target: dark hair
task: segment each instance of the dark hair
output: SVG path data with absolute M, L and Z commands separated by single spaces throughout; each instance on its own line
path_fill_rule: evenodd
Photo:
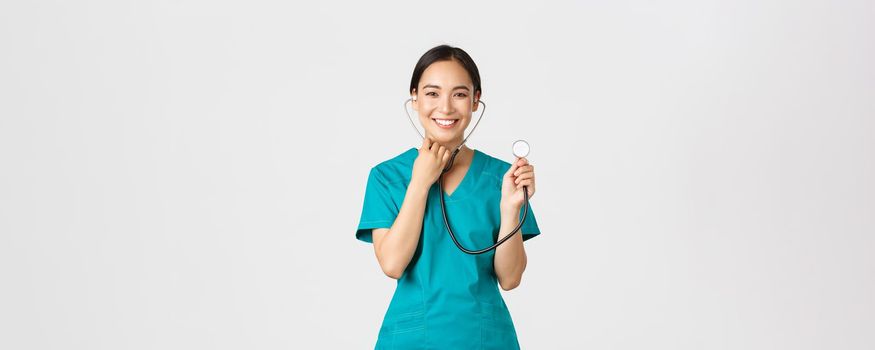
M 439 45 L 427 51 L 418 61 L 414 69 L 410 85 L 410 92 L 417 88 L 421 77 L 426 68 L 435 62 L 440 61 L 455 60 L 459 62 L 468 73 L 473 84 L 473 94 L 480 92 L 482 95 L 481 86 L 481 82 L 478 68 L 471 57 L 463 50 L 459 48 L 446 45 Z

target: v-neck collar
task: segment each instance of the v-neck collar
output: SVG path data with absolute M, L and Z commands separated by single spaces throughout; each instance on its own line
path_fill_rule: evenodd
M 472 175 L 479 169 L 475 169 L 475 165 L 479 165 L 479 157 L 476 150 L 473 150 L 471 163 L 465 174 L 459 184 L 457 185 L 452 194 L 448 194 L 448 193 L 444 191 L 445 199 L 454 201 L 459 200 L 466 196 L 468 188 L 473 177 Z
M 473 149 L 473 153 L 471 163 L 468 169 L 460 182 L 451 195 L 443 192 L 446 201 L 459 201 L 468 197 L 471 188 L 475 185 L 480 173 L 482 169 L 484 155 L 478 149 Z M 439 180 L 432 185 L 437 188 L 439 196 L 441 193 Z M 418 153 L 415 147 L 409 151 L 415 154 Z M 415 155 L 412 156 L 415 160 Z

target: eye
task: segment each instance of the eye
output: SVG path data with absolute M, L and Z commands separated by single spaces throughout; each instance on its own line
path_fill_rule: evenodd
M 436 96 L 438 95 L 434 92 L 428 92 L 426 93 L 425 94 L 425 95 L 430 96 Z
M 467 94 L 465 93 L 458 93 L 457 96 L 463 97 L 467 97 Z

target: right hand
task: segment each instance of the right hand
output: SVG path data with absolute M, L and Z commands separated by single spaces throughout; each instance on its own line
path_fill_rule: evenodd
M 419 154 L 414 162 L 411 183 L 427 189 L 438 180 L 452 153 L 452 151 L 441 145 L 432 141 L 428 138 L 424 138 L 422 146 L 419 150 Z

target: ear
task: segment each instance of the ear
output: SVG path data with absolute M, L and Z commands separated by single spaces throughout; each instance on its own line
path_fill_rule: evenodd
M 412 99 L 413 99 L 411 103 L 414 110 L 418 112 L 418 97 L 415 89 L 414 88 L 410 95 Z
M 473 100 L 473 107 L 472 111 L 477 111 L 479 107 L 480 103 L 478 102 L 480 98 L 480 91 L 479 91 L 475 93 Z

